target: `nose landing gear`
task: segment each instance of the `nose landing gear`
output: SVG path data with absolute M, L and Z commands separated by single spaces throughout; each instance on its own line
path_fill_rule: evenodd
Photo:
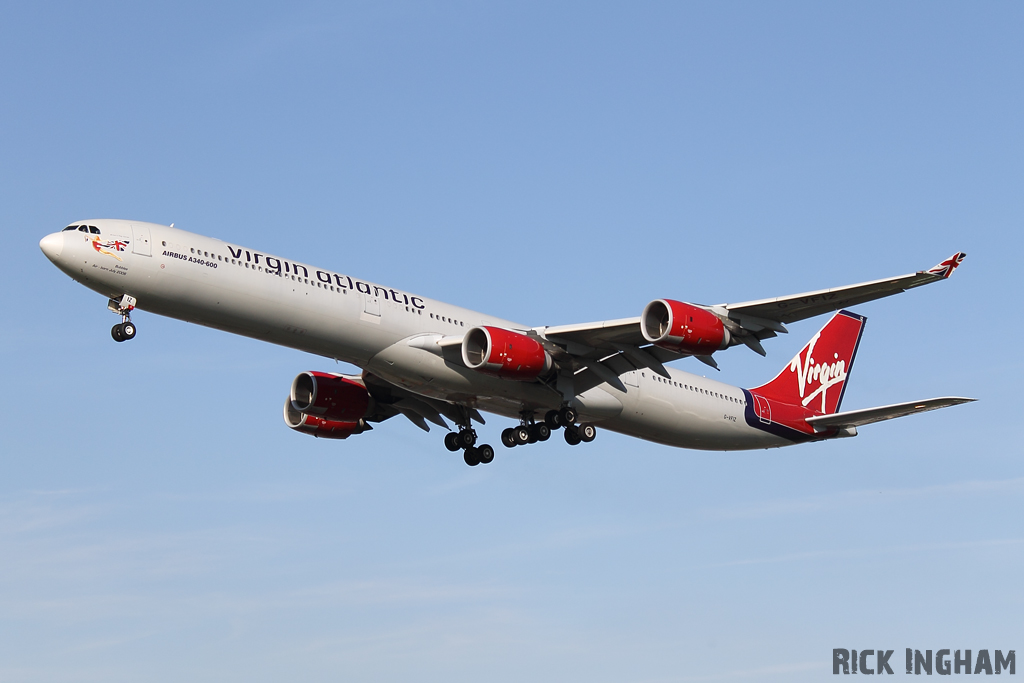
M 121 316 L 122 322 L 113 326 L 111 330 L 111 335 L 114 340 L 118 342 L 128 341 L 136 336 L 136 328 L 130 317 L 131 311 L 134 310 L 137 300 L 133 297 L 127 294 L 118 299 L 110 299 L 108 302 L 108 309 Z
M 126 341 L 134 338 L 136 331 L 134 324 L 129 320 L 122 323 L 114 325 L 111 330 L 111 336 L 115 341 L 120 342 Z

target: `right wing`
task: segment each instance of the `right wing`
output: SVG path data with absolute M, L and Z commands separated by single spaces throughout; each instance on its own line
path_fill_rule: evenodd
M 788 332 L 784 324 L 801 320 L 898 293 L 948 278 L 964 259 L 967 254 L 958 252 L 948 259 L 929 269 L 905 275 L 851 285 L 787 296 L 730 304 L 699 306 L 717 315 L 732 334 L 733 345 L 743 343 L 760 354 L 766 355 L 760 341 Z M 611 354 L 625 354 L 635 367 L 658 368 L 661 363 L 687 356 L 649 345 L 641 330 L 641 317 L 605 321 L 535 328 L 533 332 L 572 356 L 593 360 L 605 359 Z M 700 360 L 713 367 L 718 366 L 710 356 L 699 356 Z
M 958 252 L 948 259 L 930 269 L 906 275 L 840 287 L 775 298 L 714 306 L 712 310 L 720 308 L 728 312 L 728 317 L 742 324 L 744 317 L 784 323 L 790 323 L 895 294 L 920 286 L 948 278 L 967 256 L 964 252 Z

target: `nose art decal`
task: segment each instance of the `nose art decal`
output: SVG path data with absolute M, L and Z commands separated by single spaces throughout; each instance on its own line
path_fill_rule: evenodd
M 103 241 L 97 236 L 92 236 L 91 241 L 92 247 L 99 253 L 110 256 L 120 261 L 123 260 L 116 252 L 124 252 L 129 243 L 128 241 L 117 240 Z

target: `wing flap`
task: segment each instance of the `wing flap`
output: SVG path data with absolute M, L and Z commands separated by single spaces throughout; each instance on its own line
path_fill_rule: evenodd
M 976 399 L 960 397 L 941 397 L 864 409 L 806 418 L 806 422 L 817 429 L 823 429 L 833 427 L 855 427 L 914 414 L 975 401 Z

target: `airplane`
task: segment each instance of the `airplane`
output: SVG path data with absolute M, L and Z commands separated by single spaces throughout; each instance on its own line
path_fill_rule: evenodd
M 283 409 L 284 422 L 293 430 L 319 438 L 346 439 L 400 414 L 427 432 L 431 423 L 447 430 L 443 445 L 471 466 L 493 462 L 495 448 L 479 442 L 474 423 L 485 424 L 481 410 L 518 421 L 501 432 L 501 443 L 510 448 L 548 440 L 559 428 L 570 445 L 594 441 L 598 427 L 669 446 L 716 451 L 759 449 L 856 436 L 858 426 L 973 401 L 963 397 L 941 397 L 844 412 L 840 408 L 866 319 L 847 308 L 949 278 L 966 256 L 959 252 L 934 267 L 906 275 L 795 295 L 729 304 L 705 305 L 664 298 L 649 302 L 638 317 L 579 324 L 532 327 L 177 228 L 145 222 L 99 219 L 77 221 L 39 241 L 44 255 L 69 277 L 108 298 L 107 308 L 121 318 L 110 333 L 119 343 L 137 336 L 131 313 L 137 309 L 285 346 L 357 366 L 362 374 L 307 371 L 295 377 Z M 770 382 L 751 388 L 739 388 L 665 365 L 688 356 L 717 369 L 716 352 L 740 345 L 765 356 L 762 342 L 787 331 L 786 324 L 831 312 L 835 314 Z

